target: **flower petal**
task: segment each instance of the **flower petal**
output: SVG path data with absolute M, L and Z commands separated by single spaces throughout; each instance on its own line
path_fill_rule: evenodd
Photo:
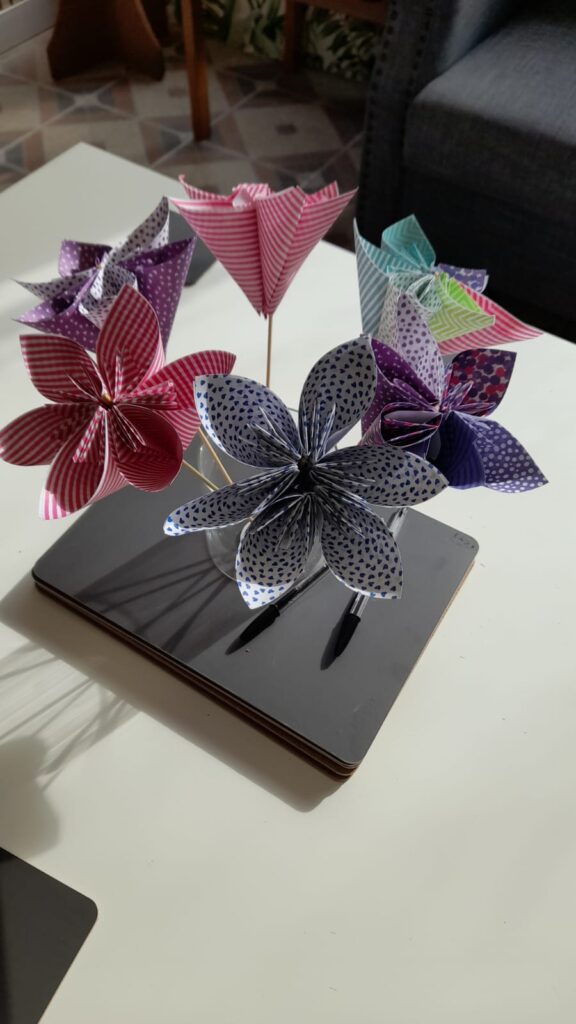
M 57 455 L 50 470 L 40 501 L 40 515 L 45 519 L 62 518 L 82 508 L 89 503 L 103 497 L 124 486 L 124 481 L 109 459 L 102 420 L 94 431 L 90 424 L 73 434 Z M 84 440 L 88 431 L 90 435 L 90 443 L 85 445 Z
M 71 403 L 46 405 L 30 411 L 18 417 L 0 431 L 0 458 L 9 463 L 20 465 L 38 465 L 50 463 L 71 434 L 85 427 L 92 418 L 93 412 L 88 405 Z
M 241 596 L 249 607 L 255 609 L 266 605 L 275 600 L 295 582 L 304 570 L 309 557 L 315 534 L 316 520 L 312 512 L 311 497 L 307 495 L 300 497 L 300 515 L 294 523 L 294 506 L 289 502 L 280 515 L 270 518 L 270 511 L 274 505 L 267 504 L 261 514 L 253 519 L 243 530 L 236 558 L 236 576 Z M 288 536 L 286 529 L 291 526 Z
M 265 473 L 200 496 L 174 510 L 168 517 L 164 525 L 164 532 L 168 535 L 175 536 L 207 529 L 223 527 L 240 522 L 252 515 L 265 499 L 271 499 L 277 492 L 278 485 L 284 482 L 282 478 L 292 475 L 294 471 L 290 468 L 283 468 Z
M 17 318 L 18 322 L 48 334 L 54 334 L 77 342 L 90 351 L 94 351 L 98 336 L 98 329 L 78 311 L 78 292 L 66 291 L 59 296 L 41 303 Z
M 372 339 L 372 348 L 377 366 L 377 381 L 374 399 L 362 418 L 362 429 L 365 434 L 371 424 L 388 405 L 402 402 L 405 409 L 410 409 L 411 405 L 406 400 L 406 393 L 413 394 L 417 401 L 413 408 L 421 409 L 425 407 L 432 408 L 438 401 L 442 393 L 442 387 L 438 396 L 421 381 L 407 361 L 394 349 L 376 339 Z M 399 384 L 408 384 L 409 391 L 399 388 Z
M 110 395 L 117 398 L 127 395 L 164 365 L 164 355 L 157 318 L 152 307 L 143 296 L 129 286 L 124 286 L 113 305 L 98 338 L 96 349 L 96 359 Z M 116 380 L 120 368 L 121 382 Z
M 471 384 L 472 386 L 460 409 L 472 415 L 487 415 L 495 410 L 506 393 L 516 358 L 516 354 L 510 350 L 475 349 L 457 354 L 450 367 L 447 389 L 448 398 L 453 389 L 461 385 Z
M 137 289 L 137 283 L 135 275 L 129 272 L 122 266 L 110 262 L 98 269 L 89 287 L 83 294 L 79 302 L 79 310 L 86 318 L 98 328 L 102 328 L 116 298 L 124 285 Z
M 70 339 L 53 335 L 25 335 L 20 338 L 23 359 L 33 384 L 42 395 L 52 401 L 57 402 L 67 401 L 84 403 L 93 396 L 92 400 L 96 402 L 102 391 L 102 383 L 93 360 L 79 343 Z
M 182 463 L 182 445 L 175 429 L 160 413 L 134 405 L 120 404 L 116 410 L 127 422 L 129 430 L 125 432 L 120 429 L 117 419 L 109 413 L 108 418 L 111 457 L 116 466 L 128 483 L 137 488 L 148 491 L 158 491 L 169 485 L 177 475 Z
M 547 483 L 547 479 L 518 440 L 499 424 L 491 420 L 480 420 L 468 419 L 467 423 L 475 437 L 475 446 L 482 463 L 486 486 L 503 492 L 514 493 L 534 489 Z
M 301 449 L 297 428 L 288 409 L 276 395 L 263 385 L 246 378 L 235 376 L 206 375 L 198 377 L 195 382 L 196 405 L 203 427 L 216 444 L 235 459 L 248 465 L 264 467 L 289 464 L 299 457 Z M 270 450 L 259 443 L 258 435 L 252 427 L 258 427 L 272 435 L 275 440 L 281 442 L 286 452 L 285 456 Z
M 373 400 L 376 387 L 376 366 L 369 339 L 364 335 L 330 351 L 318 360 L 306 378 L 300 401 L 299 416 L 301 433 L 303 437 L 306 423 L 312 422 L 315 412 L 326 418 L 335 410 L 332 431 L 327 447 L 331 447 L 356 424 Z
M 76 274 L 84 276 L 86 272 L 96 267 L 103 258 L 110 250 L 110 246 L 100 244 L 86 243 L 69 240 L 64 240 L 61 244 L 58 265 L 58 272 L 61 278 L 70 277 Z
M 124 242 L 113 250 L 114 263 L 127 258 L 137 253 L 150 248 L 158 248 L 167 244 L 169 231 L 169 203 L 167 198 L 163 197 L 149 216 L 135 229 L 128 235 Z
M 402 589 L 402 568 L 400 552 L 394 537 L 381 518 L 368 509 L 356 508 L 353 514 L 349 509 L 344 517 L 335 516 L 332 511 L 326 511 L 323 516 L 321 531 L 321 544 L 324 557 L 328 566 L 337 579 L 350 589 L 379 598 L 400 598 Z M 352 514 L 355 523 L 349 522 Z
M 381 446 L 371 445 L 345 449 L 329 454 L 314 468 L 314 475 L 328 485 L 333 484 L 358 496 L 371 503 L 389 506 L 415 505 L 434 497 L 447 486 L 447 481 L 440 471 L 426 461 L 402 449 L 386 444 Z
M 403 357 L 413 370 L 417 377 L 437 399 L 441 398 L 444 386 L 445 372 L 444 364 L 437 344 L 428 328 L 426 321 L 419 313 L 416 301 L 409 295 L 400 295 L 396 311 L 397 323 L 396 337 L 388 344 Z
M 152 305 L 157 315 L 163 346 L 166 348 L 196 243 L 195 237 L 171 243 L 158 249 L 150 249 L 134 256 L 124 262 L 124 267 L 136 276 L 139 291 Z
M 465 418 L 457 413 L 452 413 L 444 421 L 439 432 L 440 448 L 434 462 L 447 479 L 450 486 L 460 488 L 470 488 L 484 485 L 485 479 L 483 463 L 475 443 L 475 435 L 473 431 L 471 418 Z
M 169 382 L 174 384 L 176 408 L 164 410 L 163 414 L 175 427 L 184 447 L 187 447 L 199 427 L 200 419 L 196 409 L 194 389 L 194 379 L 200 375 L 227 374 L 233 369 L 236 357 L 231 353 L 215 350 L 209 350 L 188 355 L 165 366 L 146 381 L 143 392 L 161 383 Z

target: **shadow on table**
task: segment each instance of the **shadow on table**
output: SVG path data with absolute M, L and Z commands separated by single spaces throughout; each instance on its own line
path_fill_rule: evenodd
M 26 660 L 34 650 L 37 663 L 34 678 L 38 687 L 38 669 L 52 657 L 61 671 L 60 658 L 69 667 L 73 677 L 67 699 L 59 689 L 51 723 L 66 720 L 66 701 L 80 700 L 81 693 L 90 694 L 91 706 L 80 714 L 76 723 L 65 723 L 53 770 L 63 766 L 66 760 L 121 725 L 137 711 L 145 712 L 299 811 L 310 811 L 339 788 L 340 782 L 330 777 L 216 702 L 147 659 L 136 656 L 130 648 L 39 592 L 29 577 L 25 577 L 0 603 L 0 620 L 29 639 L 35 647 L 28 644 L 22 648 L 20 666 L 12 654 L 0 666 L 0 689 L 26 670 Z M 110 703 L 103 702 L 101 686 L 110 691 Z M 49 664 L 44 664 L 43 678 L 49 677 Z M 43 692 L 42 707 L 46 707 L 46 696 Z M 99 694 L 101 707 L 94 706 Z

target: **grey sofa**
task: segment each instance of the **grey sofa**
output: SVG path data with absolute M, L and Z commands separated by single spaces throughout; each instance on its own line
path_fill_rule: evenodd
M 359 230 L 376 244 L 384 226 L 413 211 L 417 215 L 442 261 L 489 268 L 489 293 L 540 326 L 575 339 L 576 335 L 576 0 L 542 0 L 528 4 L 519 0 L 389 0 L 388 18 L 369 89 L 358 207 Z

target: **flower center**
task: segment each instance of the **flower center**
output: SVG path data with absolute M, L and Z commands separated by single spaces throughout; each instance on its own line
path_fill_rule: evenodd
M 114 403 L 112 398 L 108 392 L 104 388 L 100 397 L 100 405 L 104 406 L 104 407 L 108 408 L 112 407 Z
M 311 472 L 314 467 L 314 463 L 309 455 L 302 455 L 298 462 L 299 477 L 298 478 L 298 490 L 302 493 L 309 493 L 313 491 L 315 487 L 315 484 L 311 477 Z

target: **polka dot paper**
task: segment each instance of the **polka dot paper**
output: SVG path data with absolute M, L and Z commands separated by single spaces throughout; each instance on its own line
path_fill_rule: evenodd
M 150 216 L 119 245 L 114 247 L 65 240 L 61 246 L 58 269 L 59 277 L 51 281 L 40 283 L 19 282 L 42 302 L 20 317 L 19 322 L 48 333 L 57 333 L 75 340 L 91 351 L 95 349 L 99 331 L 121 289 L 127 285 L 137 290 L 150 302 L 157 316 L 163 345 L 166 347 L 194 249 L 195 239 L 168 244 L 169 202 L 164 198 Z
M 314 544 L 319 541 L 328 567 L 346 587 L 381 599 L 401 596 L 402 574 L 400 554 L 394 536 L 370 505 L 416 505 L 434 496 L 446 486 L 446 479 L 435 467 L 411 453 L 387 445 L 334 449 L 337 443 L 371 405 L 376 389 L 377 369 L 369 338 L 361 337 L 337 347 L 317 361 L 305 381 L 300 401 L 297 426 L 281 400 L 262 384 L 241 377 L 199 376 L 195 383 L 196 405 L 204 430 L 228 455 L 259 469 L 258 476 L 199 497 L 173 511 L 164 524 L 165 534 L 174 535 L 221 527 L 246 519 L 235 562 L 239 591 L 250 608 L 259 608 L 275 600 L 302 575 Z

